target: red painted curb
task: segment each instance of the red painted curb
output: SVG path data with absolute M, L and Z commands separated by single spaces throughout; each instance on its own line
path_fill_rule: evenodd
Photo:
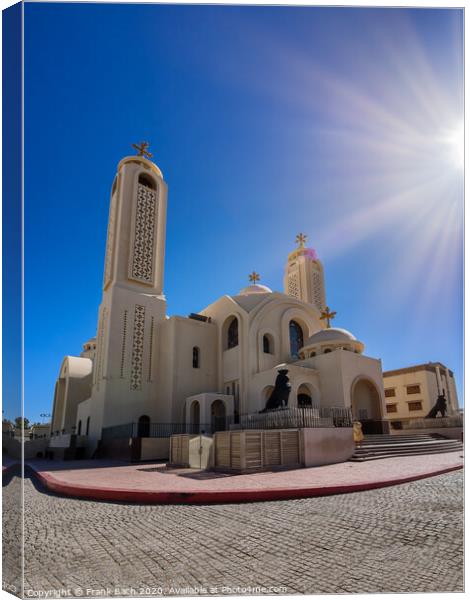
M 456 466 L 432 472 L 392 480 L 322 487 L 318 488 L 276 488 L 261 490 L 196 491 L 180 492 L 175 491 L 161 492 L 115 488 L 93 488 L 82 485 L 65 483 L 61 482 L 48 473 L 44 473 L 33 469 L 38 478 L 48 490 L 67 496 L 94 500 L 121 501 L 131 503 L 162 504 L 207 504 L 253 502 L 294 499 L 350 493 L 369 490 L 401 484 L 443 474 L 462 469 L 464 466 Z

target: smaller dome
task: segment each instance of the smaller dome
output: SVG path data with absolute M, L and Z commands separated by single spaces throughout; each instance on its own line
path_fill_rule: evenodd
M 307 357 L 312 351 L 315 353 L 326 353 L 336 349 L 351 350 L 360 354 L 364 351 L 364 344 L 355 337 L 352 333 L 347 330 L 339 328 L 326 328 L 315 333 L 306 342 L 301 350 L 306 350 L 302 353 Z
M 328 328 L 317 332 L 310 337 L 305 345 L 305 346 L 309 346 L 315 344 L 326 342 L 337 341 L 357 341 L 357 339 L 352 333 L 347 330 L 339 328 Z
M 272 293 L 272 290 L 268 287 L 264 285 L 260 284 L 254 284 L 244 288 L 240 291 L 238 295 L 260 294 L 261 293 Z

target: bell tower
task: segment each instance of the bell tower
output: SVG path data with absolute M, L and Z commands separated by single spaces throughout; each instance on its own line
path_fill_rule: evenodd
M 90 432 L 95 439 L 100 439 L 103 421 L 109 426 L 137 421 L 142 414 L 155 419 L 152 408 L 155 404 L 154 394 L 156 369 L 158 326 L 166 317 L 166 301 L 163 291 L 167 190 L 162 173 L 156 164 L 151 161 L 152 155 L 148 150 L 148 143 L 134 145 L 137 155 L 124 158 L 119 162 L 111 193 L 104 270 L 102 298 L 99 310 L 93 379 Z
M 320 311 L 324 309 L 326 304 L 324 273 L 323 266 L 319 259 L 315 249 L 304 247 L 308 237 L 301 233 L 296 236 L 296 241 L 298 245 L 297 249 L 289 254 L 284 277 L 284 293 L 307 303 L 312 304 Z

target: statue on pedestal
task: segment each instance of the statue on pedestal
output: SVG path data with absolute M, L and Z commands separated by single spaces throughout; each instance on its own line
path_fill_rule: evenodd
M 279 369 L 277 377 L 276 376 L 275 386 L 268 399 L 265 408 L 261 411 L 262 413 L 288 406 L 288 400 L 291 389 L 291 384 L 289 383 L 289 379 L 287 375 L 288 371 L 287 369 Z
M 446 416 L 447 406 L 446 399 L 443 391 L 438 397 L 435 404 L 426 416 L 426 418 L 436 418 L 438 413 L 440 413 L 442 418 Z

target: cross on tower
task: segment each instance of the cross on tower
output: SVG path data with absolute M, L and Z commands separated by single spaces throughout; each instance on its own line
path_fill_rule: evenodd
M 253 283 L 251 284 L 256 284 L 256 282 L 260 280 L 260 275 L 254 271 L 249 275 L 249 281 Z
M 142 142 L 139 144 L 132 144 L 133 148 L 137 150 L 138 152 L 138 156 L 143 156 L 147 158 L 152 158 L 153 154 L 149 152 L 148 153 L 149 143 L 147 142 Z
M 299 248 L 303 248 L 304 247 L 307 240 L 307 236 L 305 234 L 301 233 L 299 233 L 296 237 L 296 241 L 299 245 Z
M 336 311 L 332 311 L 331 313 L 329 307 L 325 307 L 325 310 L 321 312 L 320 320 L 326 320 L 327 324 L 327 327 L 330 328 L 330 320 L 334 319 L 337 313 Z

